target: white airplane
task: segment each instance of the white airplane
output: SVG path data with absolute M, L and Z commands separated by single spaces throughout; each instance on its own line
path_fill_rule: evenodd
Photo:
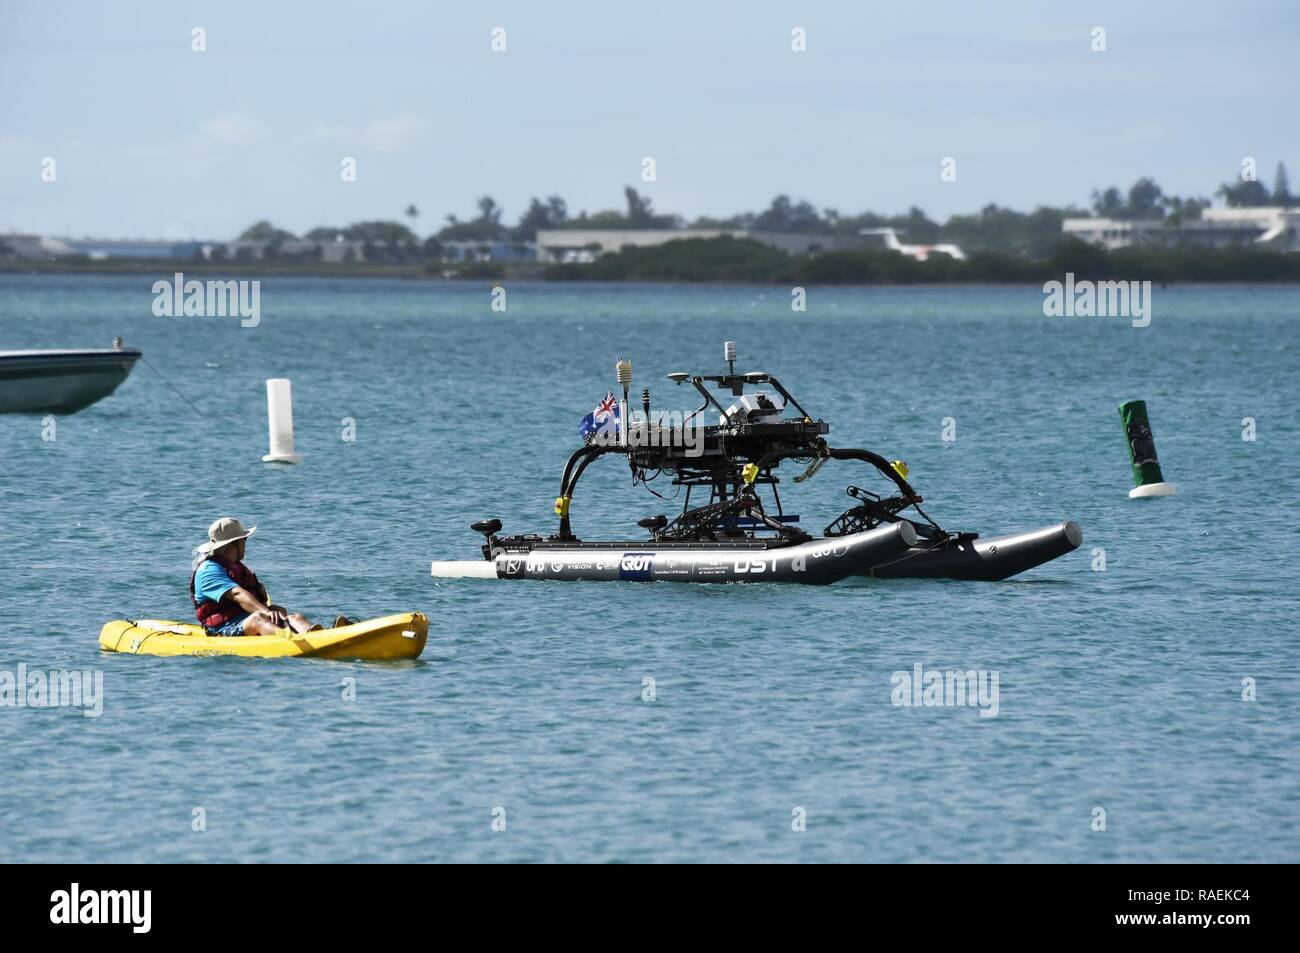
M 882 236 L 884 247 L 920 261 L 926 261 L 931 253 L 945 254 L 957 260 L 965 260 L 966 256 L 957 244 L 943 243 L 930 245 L 906 244 L 899 242 L 895 228 L 890 227 L 864 228 L 859 230 L 859 235 L 871 235 Z

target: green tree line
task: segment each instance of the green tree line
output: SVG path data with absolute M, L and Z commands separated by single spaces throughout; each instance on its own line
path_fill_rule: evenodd
M 851 216 L 782 194 L 775 196 L 764 210 L 739 213 L 726 218 L 699 217 L 688 222 L 682 215 L 655 212 L 651 199 L 630 186 L 623 188 L 623 208 L 571 214 L 562 196 L 533 197 L 513 225 L 506 224 L 504 209 L 489 195 L 478 199 L 476 215 L 463 219 L 451 213 L 437 231 L 422 239 L 416 233 L 420 211 L 412 204 L 404 212 L 411 226 L 395 221 L 363 221 L 344 226 L 318 226 L 301 236 L 309 242 L 329 242 L 338 237 L 367 243 L 368 257 L 440 258 L 449 242 L 519 245 L 534 240 L 539 229 L 592 228 L 615 229 L 684 227 L 853 236 L 864 228 L 893 227 L 908 241 L 922 243 L 953 241 L 970 251 L 994 251 L 1030 258 L 1046 258 L 1058 245 L 1064 218 L 1095 216 L 1122 219 L 1156 219 L 1176 223 L 1197 219 L 1212 202 L 1204 196 L 1183 197 L 1166 194 L 1153 178 L 1141 177 L 1126 190 L 1113 186 L 1092 191 L 1090 208 L 1041 206 L 1028 213 L 990 203 L 974 213 L 954 214 L 940 224 L 916 206 L 901 214 L 886 215 L 868 211 Z M 1285 165 L 1279 161 L 1271 189 L 1253 178 L 1224 183 L 1214 192 L 1230 207 L 1298 204 L 1300 197 L 1291 193 Z M 264 220 L 245 230 L 240 239 L 266 241 L 271 250 L 299 237 Z
M 989 250 L 972 252 L 964 262 L 940 254 L 921 261 L 890 251 L 831 251 L 812 256 L 790 256 L 758 241 L 728 237 L 713 239 L 689 239 L 645 247 L 627 246 L 621 252 L 607 254 L 590 264 L 549 265 L 543 275 L 550 280 L 776 283 L 792 285 L 962 283 L 1040 283 L 1071 272 L 1079 279 L 1106 280 L 1150 280 L 1158 283 L 1237 281 L 1262 282 L 1300 282 L 1300 256 L 1242 249 L 1162 248 L 1133 247 L 1111 251 L 1073 237 L 1059 238 L 1048 254 L 1040 259 Z

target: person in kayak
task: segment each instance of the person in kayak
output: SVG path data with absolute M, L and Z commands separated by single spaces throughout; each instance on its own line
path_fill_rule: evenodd
M 245 530 L 239 520 L 224 516 L 210 525 L 208 532 L 209 540 L 197 548 L 203 558 L 190 579 L 190 593 L 197 618 L 211 636 L 269 635 L 286 628 L 298 633 L 321 630 L 323 626 L 313 623 L 300 613 L 291 613 L 284 607 L 271 603 L 265 588 L 243 562 L 248 538 L 255 532 L 256 527 Z

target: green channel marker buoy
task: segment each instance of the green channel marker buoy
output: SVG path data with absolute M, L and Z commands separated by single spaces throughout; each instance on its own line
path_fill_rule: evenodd
M 1167 496 L 1176 494 L 1176 484 L 1164 482 L 1149 421 L 1145 402 L 1140 399 L 1119 404 L 1119 410 L 1129 446 L 1132 472 L 1135 486 L 1128 494 L 1131 499 Z

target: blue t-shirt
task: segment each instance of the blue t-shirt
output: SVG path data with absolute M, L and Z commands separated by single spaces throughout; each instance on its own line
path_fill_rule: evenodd
M 195 596 L 200 603 L 207 599 L 219 603 L 224 595 L 237 586 L 223 565 L 215 560 L 207 559 L 199 566 L 195 578 Z M 238 610 L 230 618 L 230 622 L 245 619 L 249 614 L 236 606 L 230 606 Z

